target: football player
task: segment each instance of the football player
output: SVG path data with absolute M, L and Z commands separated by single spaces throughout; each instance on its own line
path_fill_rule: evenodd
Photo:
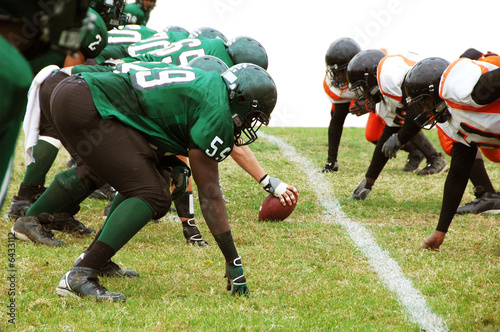
M 135 3 L 131 3 L 126 5 L 124 9 L 124 18 L 121 24 L 134 24 L 146 26 L 149 20 L 151 11 L 153 10 L 156 5 L 156 0 L 136 0 Z
M 26 96 L 33 76 L 34 68 L 29 63 L 45 56 L 45 65 L 52 63 L 48 60 L 53 56 L 58 59 L 63 58 L 69 52 L 73 52 L 79 48 L 82 30 L 88 28 L 82 23 L 86 16 L 88 6 L 86 1 L 70 0 L 62 4 L 51 1 L 5 1 L 0 4 L 1 15 L 0 20 L 2 27 L 0 34 L 0 55 L 4 61 L 0 71 L 0 79 L 2 83 L 2 96 L 0 104 L 0 150 L 2 155 L 0 159 L 0 176 L 2 180 L 0 188 L 0 206 L 3 205 L 12 170 L 12 159 L 18 135 L 20 124 L 23 118 L 27 101 Z M 40 26 L 40 17 L 48 18 L 48 21 L 43 21 L 44 25 Z M 32 32 L 28 36 L 27 29 Z
M 52 90 L 60 80 L 64 79 L 66 75 L 55 76 L 59 79 L 54 80 L 53 71 L 60 63 L 43 69 L 35 76 L 30 89 L 28 108 L 23 125 L 25 133 L 25 147 L 27 151 L 26 164 L 27 166 L 24 177 L 19 187 L 17 194 L 13 199 L 8 213 L 9 217 L 16 219 L 24 215 L 28 209 L 44 191 L 45 178 L 56 157 L 61 146 L 58 134 L 53 128 L 48 119 L 50 119 L 49 102 L 48 97 L 44 102 L 40 102 L 39 87 L 48 76 Z M 107 30 L 105 22 L 93 9 L 89 7 L 87 15 L 93 19 L 92 29 L 85 31 L 79 50 L 67 56 L 65 62 L 76 63 L 84 62 L 88 59 L 93 59 L 103 50 L 107 42 Z M 69 223 L 64 229 L 84 234 L 92 231 L 79 222 L 72 222 L 70 216 L 64 216 L 65 223 Z M 82 61 L 76 61 L 75 58 L 82 58 Z
M 332 103 L 331 114 L 331 119 L 328 130 L 328 157 L 325 166 L 320 172 L 325 173 L 334 172 L 338 171 L 338 164 L 337 157 L 344 123 L 349 111 L 349 107 L 352 103 L 355 97 L 353 92 L 349 90 L 346 75 L 347 66 L 349 62 L 361 49 L 357 42 L 349 38 L 340 38 L 331 43 L 328 48 L 326 53 L 325 60 L 327 68 L 325 77 L 323 83 L 323 87 L 328 97 Z M 382 132 L 383 124 L 374 112 L 370 112 L 365 131 L 367 140 L 371 142 L 376 143 Z
M 430 58 L 422 60 L 409 71 L 404 84 L 409 103 L 417 105 L 415 109 L 419 114 L 414 120 L 423 128 L 431 128 L 435 125 L 439 126 L 447 137 L 452 140 L 451 161 L 451 166 L 445 182 L 441 212 L 435 232 L 423 242 L 421 249 L 427 249 L 438 250 L 444 241 L 447 232 L 461 200 L 477 155 L 478 147 L 486 151 L 494 148 L 492 155 L 498 155 L 497 151 L 500 147 L 500 139 L 498 133 L 500 126 L 500 118 L 499 114 L 500 106 L 500 89 L 496 83 L 500 80 L 499 61 L 496 65 L 489 62 L 469 59 L 464 57 L 457 60 L 448 66 L 448 61 L 438 58 Z M 496 158 L 496 162 L 500 162 L 500 158 Z
M 473 190 L 476 197 L 473 201 L 458 207 L 456 214 L 481 213 L 500 209 L 500 196 L 495 190 L 484 165 L 483 154 L 489 159 L 494 162 L 498 162 L 500 150 L 496 149 L 484 149 L 480 148 L 477 152 L 471 172 L 470 179 L 475 188 Z M 422 128 L 413 121 L 405 121 L 404 125 L 398 133 L 391 136 L 384 145 L 383 151 L 389 159 L 394 156 L 401 145 L 407 141 Z M 498 65 L 500 57 L 493 53 L 489 52 L 485 54 L 474 49 L 467 49 L 459 58 L 469 58 L 475 60 L 489 62 Z M 453 140 L 445 134 L 439 125 L 437 125 L 438 136 L 442 147 L 445 153 L 450 156 L 453 144 Z M 438 68 L 442 68 L 449 65 L 446 60 L 440 58 L 432 60 L 434 64 Z M 407 109 L 406 119 L 412 119 L 419 114 L 411 107 Z
M 349 107 L 353 106 L 355 97 L 354 93 L 348 89 L 348 83 L 346 75 L 348 62 L 360 51 L 360 47 L 355 41 L 349 38 L 341 38 L 331 43 L 328 49 L 325 58 L 327 69 L 323 84 L 324 90 L 332 103 L 331 118 L 328 131 L 328 157 L 325 166 L 320 172 L 325 173 L 334 172 L 338 171 L 338 163 L 337 159 L 339 146 L 346 116 L 349 112 Z M 382 119 L 378 116 L 376 112 L 372 110 L 369 114 L 365 129 L 365 137 L 371 143 L 376 144 L 382 133 L 385 125 Z M 411 143 L 409 143 L 404 147 L 409 153 L 407 162 L 403 168 L 403 171 L 410 172 L 415 171 L 424 157 L 420 150 Z
M 112 205 L 110 215 L 82 259 L 64 275 L 56 289 L 59 295 L 91 296 L 101 300 L 125 301 L 125 295 L 109 291 L 98 282 L 98 272 L 151 218 L 159 218 L 168 211 L 173 196 L 168 189 L 170 177 L 182 187 L 190 173 L 189 168 L 172 155 L 189 156 L 191 170 L 199 190 L 200 206 L 208 226 L 225 258 L 227 276 L 231 282 L 232 294 L 249 294 L 240 257 L 234 244 L 219 186 L 218 163 L 230 155 L 234 145 L 245 145 L 257 140 L 257 131 L 261 124 L 267 124 L 277 99 L 276 86 L 266 70 L 252 64 L 239 64 L 228 69 L 222 76 L 215 72 L 205 72 L 199 69 L 177 68 L 131 71 L 126 74 L 104 73 L 84 73 L 67 78 L 55 88 L 52 99 L 52 112 L 55 125 L 64 138 L 63 143 L 74 149 L 87 165 L 119 192 Z M 109 102 L 118 98 L 124 101 L 118 105 Z M 37 218 L 31 218 L 25 223 L 38 223 Z
M 121 29 L 115 29 L 110 32 L 111 37 L 108 39 L 112 42 L 107 46 L 96 60 L 99 63 L 103 62 L 109 59 L 118 59 L 135 56 L 146 53 L 167 48 L 172 43 L 186 38 L 189 36 L 189 32 L 183 28 L 178 26 L 171 26 L 166 28 L 159 32 L 150 35 L 148 28 L 135 25 L 128 25 Z M 133 27 L 141 28 L 138 30 L 132 30 Z M 132 34 L 135 32 L 137 33 L 136 35 Z M 133 40 L 135 42 L 129 42 Z M 142 30 L 143 34 L 140 33 Z
M 356 95 L 355 104 L 349 108 L 352 114 L 360 115 L 376 109 L 377 113 L 386 123 L 382 134 L 378 141 L 365 177 L 353 192 L 350 199 L 365 200 L 371 190 L 373 185 L 383 169 L 388 159 L 382 151 L 382 147 L 389 137 L 400 130 L 405 118 L 404 102 L 402 86 L 403 80 L 406 74 L 415 62 L 401 55 L 388 55 L 378 50 L 368 50 L 360 52 L 352 58 L 347 67 L 347 78 L 350 84 L 350 88 Z M 446 169 L 447 165 L 442 154 L 436 151 L 425 135 L 420 131 L 411 141 L 428 158 L 428 165 L 416 174 L 423 175 L 438 174 Z
M 126 62 L 144 61 L 145 62 L 162 62 L 177 65 L 187 65 L 193 59 L 199 56 L 208 55 L 214 56 L 222 60 L 230 68 L 233 64 L 246 63 L 253 63 L 265 69 L 268 67 L 268 56 L 264 47 L 256 40 L 250 37 L 240 36 L 233 39 L 226 44 L 222 40 L 217 38 L 192 39 L 185 39 L 171 44 L 165 49 L 155 51 L 129 58 L 121 59 Z
M 262 186 L 263 189 L 279 198 L 283 205 L 291 205 L 297 202 L 298 195 L 298 190 L 293 186 L 288 185 L 277 178 L 270 177 L 260 164 L 253 153 L 247 145 L 241 146 L 235 145 L 231 154 L 234 161 Z M 194 215 L 192 187 L 192 182 L 190 177 L 186 193 L 180 198 L 174 201 L 177 213 L 181 221 L 184 235 L 188 244 L 199 246 L 205 246 L 209 244 L 204 240 L 200 231 L 195 222 Z M 225 63 L 214 56 L 206 55 L 194 59 L 189 62 L 189 67 L 198 68 L 207 71 L 215 71 L 221 74 L 228 69 Z M 187 163 L 187 158 L 183 159 L 185 157 L 177 156 Z

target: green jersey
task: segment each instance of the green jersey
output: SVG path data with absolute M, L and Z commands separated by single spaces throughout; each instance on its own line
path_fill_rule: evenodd
M 161 31 L 153 35 L 136 43 L 129 45 L 127 48 L 128 57 L 133 57 L 142 54 L 161 51 L 169 47 L 172 43 L 177 42 L 186 38 L 189 34 L 184 32 L 172 31 Z
M 136 25 L 127 25 L 108 31 L 108 44 L 96 59 L 97 62 L 101 62 L 108 59 L 119 59 L 132 56 L 128 52 L 128 48 L 129 46 L 147 39 L 156 34 L 157 32 L 144 26 Z
M 112 30 L 108 31 L 108 45 L 121 44 L 131 44 L 136 43 L 144 39 L 148 38 L 157 33 L 157 31 L 153 30 L 142 25 L 137 25 L 129 25 L 121 26 Z
M 183 68 L 173 66 L 165 69 L 131 70 L 127 73 L 100 72 L 80 74 L 89 85 L 93 100 L 100 115 L 104 118 L 113 118 L 141 132 L 151 145 L 163 153 L 188 156 L 188 148 L 198 148 L 217 161 L 222 161 L 230 154 L 234 145 L 234 127 L 229 105 L 227 88 L 221 76 L 216 72 L 205 72 L 199 69 Z
M 115 66 L 95 65 L 79 65 L 72 67 L 72 75 L 87 72 L 108 72 L 123 73 L 127 73 L 132 70 L 148 70 L 158 68 L 169 68 L 174 66 L 174 65 L 158 62 L 136 62 L 132 63 L 120 63 Z
M 171 44 L 167 48 L 128 58 L 123 58 L 124 62 L 144 61 L 161 62 L 179 65 L 187 65 L 189 61 L 197 57 L 208 55 L 214 56 L 220 59 L 229 67 L 233 67 L 233 62 L 226 50 L 226 45 L 221 39 L 211 39 L 201 38 L 199 39 L 191 38 L 189 39 L 184 39 Z

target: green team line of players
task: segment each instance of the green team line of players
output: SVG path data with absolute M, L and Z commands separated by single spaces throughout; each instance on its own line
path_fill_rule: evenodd
M 219 57 L 229 68 L 234 63 L 229 55 L 247 62 L 256 63 L 267 68 L 268 59 L 267 54 L 261 44 L 249 37 L 239 37 L 232 41 L 228 48 L 221 39 L 186 39 L 176 43 L 171 43 L 165 56 L 157 59 L 169 59 L 169 62 L 178 62 L 185 63 L 188 58 L 195 58 L 207 54 Z M 55 219 L 49 224 L 49 228 L 60 231 L 64 230 L 71 233 L 90 234 L 93 230 L 86 227 L 73 216 L 78 210 L 78 204 L 66 205 L 65 208 L 52 204 L 48 206 L 39 202 L 31 211 L 27 212 L 28 207 L 40 196 L 41 192 L 35 192 L 39 188 L 36 184 L 27 188 L 27 184 L 21 184 L 20 190 L 13 202 L 9 213 L 13 219 L 23 215 L 39 217 L 42 212 L 53 214 Z M 190 187 L 187 195 L 176 202 L 177 213 L 182 222 L 183 232 L 189 244 L 206 245 L 194 221 L 194 214 L 189 208 L 192 197 L 192 191 Z M 268 184 L 269 180 L 265 177 L 267 174 L 258 163 L 249 148 L 237 148 L 233 158 L 258 182 L 265 188 Z M 31 173 L 44 174 L 40 182 L 45 181 L 45 176 L 57 153 L 57 148 L 47 162 L 40 162 L 41 157 L 49 154 L 38 153 L 39 162 L 30 166 L 34 168 L 40 168 L 40 165 L 50 165 L 39 172 L 32 171 Z M 52 234 L 49 232 L 43 235 L 31 236 L 30 240 L 51 245 L 57 245 L 61 242 L 52 238 Z M 115 67 L 98 66 L 93 68 L 89 67 L 87 70 L 98 71 L 96 70 L 107 71 Z M 177 37 L 183 32 L 181 28 L 169 29 Z M 56 178 L 55 185 L 59 182 L 69 182 L 67 179 L 63 181 L 61 173 Z M 283 190 L 272 193 L 286 200 L 287 196 L 282 197 Z M 215 36 L 221 36 L 220 32 L 215 34 L 213 29 L 209 29 L 209 33 Z M 30 195 L 22 195 L 21 191 L 28 191 Z M 133 26 L 132 25 L 132 31 L 142 31 Z M 203 35 L 204 31 L 197 31 L 197 35 Z M 86 71 L 85 66 L 77 66 L 82 67 L 79 71 Z M 143 41 L 144 45 L 151 38 L 147 38 Z M 44 146 L 51 144 L 40 141 Z M 84 200 L 81 196 L 78 201 Z M 244 166 L 248 164 L 253 167 Z M 291 204 L 290 200 L 286 203 Z M 153 42 L 157 41 L 156 37 Z
M 29 216 L 23 220 L 20 220 L 20 223 L 16 222 L 15 227 L 14 225 L 13 231 L 19 231 L 20 228 L 21 230 L 29 224 L 32 223 L 36 225 L 38 222 L 38 226 L 35 227 L 42 226 L 39 220 L 36 220 L 37 218 L 33 216 Z M 281 182 L 277 183 L 276 182 L 272 183 L 270 180 L 269 176 L 266 175 L 265 179 L 263 178 L 264 183 L 266 188 L 266 190 L 272 190 L 277 189 L 272 187 L 273 184 L 281 184 L 283 185 Z M 234 145 L 234 140 L 231 145 L 230 143 L 231 148 L 229 149 L 223 149 L 223 155 L 220 156 L 215 159 L 217 159 L 221 160 L 226 157 L 232 149 Z M 220 242 L 216 236 L 216 239 L 222 250 L 223 246 L 225 249 L 225 243 L 227 246 L 228 239 L 226 235 Z M 248 131 L 250 139 L 250 141 L 254 140 L 256 137 L 255 132 L 249 131 Z M 291 200 L 290 196 L 291 197 L 293 197 L 292 191 L 288 191 L 288 188 L 284 190 L 286 190 L 288 195 L 285 195 L 285 196 L 287 200 Z M 110 212 L 114 211 L 114 208 L 121 203 L 119 198 L 118 198 L 114 204 L 113 203 L 112 209 Z M 213 150 L 214 153 L 215 151 L 215 147 L 217 147 L 218 140 L 217 142 L 211 141 L 211 146 Z M 251 125 L 251 122 L 246 123 L 246 121 L 241 121 L 241 118 L 239 124 L 239 126 L 243 125 L 243 127 L 246 125 Z M 231 269 L 228 269 L 228 280 L 234 280 L 234 278 L 232 278 L 232 274 L 230 272 Z M 267 53 L 266 55 L 264 50 L 265 60 L 265 61 L 260 63 L 262 63 L 266 68 L 267 66 Z M 94 242 L 94 243 L 98 243 L 99 234 L 101 234 L 101 233 L 104 228 L 103 226 L 103 228 L 96 238 Z M 82 260 L 83 264 L 82 266 L 83 266 L 89 262 L 86 260 Z M 109 258 L 103 263 L 105 263 L 104 265 L 108 264 L 110 262 Z M 81 77 L 88 76 L 88 74 L 81 73 Z M 117 118 L 117 114 L 111 115 L 113 119 Z M 181 154 L 179 150 L 174 152 L 170 152 L 176 154 Z M 78 295 L 87 295 L 84 290 L 83 293 L 79 293 Z M 247 38 L 245 38 L 245 42 L 251 41 L 251 39 Z M 223 43 L 222 45 L 224 50 L 228 49 L 227 48 Z M 204 151 L 208 154 L 210 154 L 208 148 Z M 149 79 L 144 78 L 144 82 L 149 82 Z M 160 213 L 155 215 L 161 215 L 162 210 L 160 209 L 156 209 L 160 211 Z M 234 55 L 234 54 L 238 55 L 238 52 L 233 52 L 230 54 Z M 83 288 L 86 289 L 88 285 L 88 283 L 87 282 Z M 155 141 L 154 136 L 153 134 L 153 137 L 150 137 L 152 141 Z M 118 245 L 114 247 L 118 249 L 122 246 Z M 159 147 L 160 146 L 162 145 L 161 142 L 157 142 Z M 227 53 L 223 53 L 226 55 L 226 58 L 229 51 L 224 51 Z M 234 260 L 237 258 L 233 258 L 233 263 L 238 263 Z M 135 75 L 136 78 L 140 77 L 140 75 Z M 190 45 L 188 42 L 188 47 L 192 45 L 192 41 Z M 123 120 L 126 124 L 126 119 L 120 119 Z M 156 147 L 158 146 L 152 143 L 151 144 Z M 41 203 L 45 200 L 41 199 L 40 202 Z M 243 291 L 241 292 L 245 293 L 244 288 L 243 286 Z M 167 167 L 167 169 L 171 169 L 173 172 L 173 169 Z M 162 136 L 161 135 L 156 137 L 157 140 L 159 136 L 160 137 Z M 172 56 L 171 52 L 168 56 Z M 132 125 L 128 122 L 128 126 Z M 93 285 L 93 281 L 89 282 Z M 99 272 L 100 268 L 96 270 Z M 124 96 L 121 93 L 120 96 Z M 286 184 L 285 187 L 289 187 Z M 91 254 L 90 257 L 94 257 Z M 121 299 L 120 295 L 118 299 Z M 89 79 L 90 76 L 86 78 Z M 292 188 L 296 190 L 293 186 Z M 148 217 L 148 221 L 149 219 L 151 217 Z M 229 63 L 232 65 L 232 62 Z M 66 138 L 65 136 L 65 140 L 66 142 Z M 82 153 L 80 150 L 80 154 Z M 19 232 L 17 233 L 21 233 L 23 232 Z M 91 259 L 95 259 L 95 257 Z M 89 279 L 93 280 L 93 278 Z M 92 93 L 95 94 L 96 92 Z M 107 219 L 110 220 L 110 218 Z M 229 241 L 232 242 L 232 241 L 233 240 Z M 230 244 L 229 247 L 231 247 Z M 227 265 L 230 266 L 230 265 L 231 264 Z M 242 266 L 238 267 L 241 268 L 241 267 Z M 61 291 L 60 288 L 59 291 Z M 79 291 L 75 292 L 78 293 L 78 292 Z M 96 296 L 100 297 L 97 295 L 96 295 Z M 188 50 L 191 51 L 193 50 Z M 117 74 L 112 74 L 115 75 Z M 169 80 L 168 78 L 167 81 Z M 168 83 L 171 84 L 173 83 Z M 43 194 L 42 197 L 44 196 Z

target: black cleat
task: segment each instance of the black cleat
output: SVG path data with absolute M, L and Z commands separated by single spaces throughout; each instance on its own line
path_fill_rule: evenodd
M 32 201 L 28 200 L 23 200 L 17 199 L 16 200 L 17 196 L 15 196 L 9 208 L 9 210 L 8 214 L 9 218 L 15 220 L 20 217 L 24 217 L 29 209 L 33 203 Z
M 89 195 L 89 198 L 101 199 L 106 200 L 112 200 L 116 194 L 117 193 L 115 189 L 111 186 L 108 184 L 104 184 L 101 188 L 97 189 Z
M 18 218 L 15 223 L 11 230 L 11 231 L 15 236 L 17 238 L 25 241 L 29 241 L 42 244 L 49 246 L 65 246 L 66 244 L 62 241 L 54 238 L 54 235 L 48 226 L 48 224 L 42 223 L 36 217 L 32 216 Z
M 56 293 L 61 296 L 85 297 L 90 296 L 94 297 L 99 301 L 126 301 L 126 297 L 122 294 L 108 291 L 103 285 L 99 284 L 98 275 L 98 271 L 87 267 L 74 267 L 64 275 L 56 288 Z
M 25 216 L 27 211 L 31 206 L 43 193 L 46 189 L 42 184 L 36 184 L 28 185 L 21 183 L 17 195 L 13 196 L 13 200 L 10 206 L 8 214 L 9 218 L 14 219 Z
M 448 166 L 442 153 L 438 153 L 437 155 L 432 158 L 429 159 L 427 164 L 424 168 L 417 172 L 417 175 L 435 175 L 440 174 L 445 171 L 448 170 L 449 166 Z
M 110 260 L 99 270 L 99 276 L 104 277 L 127 277 L 131 278 L 136 277 L 140 277 L 139 273 L 137 271 L 133 270 L 127 270 L 123 269 L 117 264 Z M 84 251 L 77 259 L 74 264 L 75 268 L 85 256 L 85 252 Z
M 96 232 L 94 228 L 87 227 L 72 215 L 66 212 L 59 212 L 51 214 L 44 212 L 38 216 L 38 219 L 45 223 L 47 223 L 49 228 L 52 230 L 60 231 L 70 233 L 74 233 L 82 235 L 88 235 Z
M 412 172 L 417 170 L 424 157 L 423 153 L 419 150 L 413 150 L 408 154 L 408 158 L 406 163 L 404 167 L 403 166 L 403 171 L 408 172 Z
M 487 213 L 493 214 L 500 209 L 500 194 L 496 193 L 485 192 L 482 186 L 474 187 L 474 191 L 476 198 L 472 201 L 461 206 L 457 208 L 456 214 L 472 214 Z
M 194 219 L 190 219 L 182 223 L 183 229 L 183 233 L 186 239 L 186 243 L 188 244 L 192 244 L 194 246 L 204 247 L 209 245 L 207 242 L 203 240 L 202 235 L 199 230 L 199 229 L 195 223 Z
M 339 167 L 338 168 L 338 163 L 337 161 L 333 162 L 335 163 L 329 162 L 326 163 L 324 168 L 318 172 L 323 173 L 337 172 Z

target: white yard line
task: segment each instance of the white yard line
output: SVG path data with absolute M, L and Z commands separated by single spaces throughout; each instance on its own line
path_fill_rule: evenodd
M 418 324 L 425 331 L 448 331 L 446 324 L 440 317 L 433 313 L 422 294 L 415 288 L 410 280 L 405 277 L 398 264 L 389 254 L 380 247 L 367 229 L 362 225 L 348 218 L 343 211 L 338 201 L 331 195 L 334 191 L 329 182 L 325 180 L 324 174 L 318 173 L 316 168 L 309 160 L 298 153 L 293 146 L 274 136 L 259 132 L 259 136 L 278 146 L 283 154 L 296 165 L 302 168 L 313 188 L 316 188 L 316 194 L 325 210 L 325 223 L 334 223 L 342 226 L 359 249 L 366 257 L 385 285 L 396 294 L 400 302 L 405 308 L 414 322 Z

